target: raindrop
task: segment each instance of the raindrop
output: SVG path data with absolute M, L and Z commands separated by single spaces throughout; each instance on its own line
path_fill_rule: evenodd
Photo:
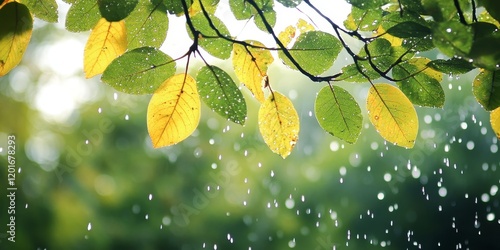
M 462 122 L 460 125 L 463 130 L 466 130 L 468 126 L 466 122 Z
M 491 153 L 497 153 L 498 151 L 498 145 L 494 144 L 490 146 L 490 149 Z
M 285 201 L 285 205 L 288 209 L 292 209 L 294 207 L 295 203 L 293 199 L 289 198 Z
M 90 222 L 89 221 L 87 228 L 87 229 L 89 232 L 92 228 L 92 226 Z
M 495 214 L 491 213 L 488 213 L 486 217 L 488 221 L 493 221 L 495 218 Z
M 379 200 L 383 200 L 385 196 L 383 192 L 379 192 L 377 196 L 377 197 Z
M 152 194 L 149 194 L 148 199 L 151 200 L 152 200 L 153 196 Z
M 471 150 L 474 149 L 475 144 L 474 143 L 473 141 L 468 141 L 466 145 L 467 149 Z
M 339 149 L 339 143 L 336 141 L 332 141 L 330 144 L 330 150 L 335 152 L 336 151 L 340 150 Z
M 447 189 L 444 187 L 440 187 L 438 191 L 438 193 L 441 197 L 445 197 L 447 194 Z
M 495 196 L 498 191 L 498 186 L 494 185 L 490 188 L 490 194 L 491 196 Z
M 490 198 L 490 196 L 486 193 L 485 193 L 481 195 L 481 201 L 486 202 L 484 203 L 489 202 Z
M 425 115 L 424 117 L 424 121 L 426 124 L 430 124 L 432 121 L 432 117 L 429 115 Z
M 129 115 L 127 113 L 125 116 L 125 120 L 129 120 Z

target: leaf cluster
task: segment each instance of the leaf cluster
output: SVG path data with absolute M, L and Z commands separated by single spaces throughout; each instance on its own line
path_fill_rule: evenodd
M 284 157 L 288 156 L 297 142 L 300 122 L 293 104 L 286 96 L 273 89 L 274 82 L 267 73 L 270 65 L 278 61 L 308 77 L 310 81 L 326 85 L 317 94 L 314 111 L 319 124 L 325 131 L 349 143 L 356 142 L 363 124 L 363 113 L 354 97 L 337 82 L 365 83 L 370 85 L 366 102 L 369 120 L 385 140 L 404 147 L 413 148 L 418 132 L 418 118 L 414 106 L 440 108 L 444 106 L 445 96 L 442 86 L 443 74 L 454 75 L 466 73 L 477 68 L 481 70 L 473 82 L 473 94 L 485 110 L 491 111 L 491 126 L 500 135 L 499 121 L 500 93 L 500 51 L 497 46 L 500 42 L 500 8 L 490 1 L 458 0 L 449 1 L 427 0 L 348 0 L 352 7 L 342 26 L 331 20 L 326 11 L 306 0 L 229 0 L 229 7 L 235 19 L 250 22 L 271 37 L 274 44 L 266 45 L 259 41 L 237 39 L 217 13 L 220 0 L 64 0 L 71 5 L 66 17 L 66 29 L 73 32 L 91 31 L 84 52 L 84 71 L 87 78 L 102 74 L 101 80 L 117 90 L 131 94 L 152 94 L 147 117 L 148 129 L 154 147 L 168 146 L 182 141 L 196 129 L 200 118 L 201 102 L 229 121 L 243 125 L 247 115 L 246 101 L 239 85 L 244 85 L 261 105 L 258 116 L 259 128 L 264 140 L 272 151 Z M 58 14 L 56 0 L 6 0 L 0 7 L 0 22 L 5 24 L 0 29 L 0 76 L 5 75 L 19 63 L 29 42 L 33 27 L 33 16 L 49 22 L 57 22 Z M 160 49 L 168 34 L 168 23 L 172 15 L 183 16 L 186 21 L 186 29 L 192 41 L 181 58 L 173 58 Z M 302 19 L 282 30 L 274 28 L 277 20 L 276 3 L 288 8 L 306 9 L 331 27 L 319 29 L 311 17 L 309 22 Z M 333 75 L 330 70 L 341 51 L 347 52 L 352 61 Z M 212 64 L 205 59 L 208 55 L 232 62 L 232 73 Z M 205 64 L 192 75 L 187 73 L 195 54 Z M 177 74 L 177 62 L 182 58 L 187 59 L 185 72 Z M 425 57 L 420 52 L 438 50 L 442 58 Z M 348 37 L 356 41 L 354 46 L 346 41 Z

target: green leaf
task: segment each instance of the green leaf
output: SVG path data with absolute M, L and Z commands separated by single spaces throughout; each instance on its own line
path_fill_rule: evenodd
M 218 6 L 219 0 L 201 0 L 199 1 L 194 1 L 189 10 L 190 15 L 193 15 L 198 13 L 199 12 L 203 12 L 203 8 L 207 13 L 214 14 Z
M 471 26 L 466 26 L 456 21 L 449 21 L 447 22 L 437 23 L 432 29 L 433 37 L 433 41 L 436 47 L 444 54 L 450 57 L 457 56 L 464 56 L 468 54 L 472 47 L 474 36 L 473 31 Z
M 377 9 L 386 4 L 390 2 L 390 0 L 369 0 L 371 1 L 363 0 L 347 0 L 347 2 L 356 7 L 362 9 L 367 9 L 365 10 L 372 9 Z
M 99 0 L 98 2 L 101 15 L 107 20 L 111 22 L 119 21 L 125 19 L 133 11 L 135 7 L 138 3 L 138 0 Z
M 230 9 L 237 20 L 245 20 L 249 19 L 253 16 L 254 12 L 252 5 L 251 5 L 245 1 L 237 0 L 229 0 Z
M 426 65 L 433 69 L 447 74 L 463 74 L 468 72 L 474 69 L 475 67 L 469 62 L 463 59 L 456 58 L 452 58 L 447 60 L 440 59 L 434 60 L 430 62 Z
M 302 1 L 303 0 L 276 0 L 280 3 L 286 7 L 291 8 L 293 8 L 299 5 Z
M 388 33 L 394 36 L 402 38 L 417 37 L 423 37 L 429 35 L 432 31 L 427 27 L 415 22 L 411 21 L 405 21 L 407 22 L 402 22 L 395 25 L 388 29 L 387 32 Z
M 442 73 L 426 67 L 430 60 L 426 58 L 413 58 L 413 59 L 406 61 L 395 66 L 392 71 L 394 78 L 403 80 L 401 81 L 396 81 L 400 89 L 409 99 L 413 104 L 428 107 L 443 107 L 445 99 L 444 91 L 440 84 L 442 80 Z
M 292 56 L 298 64 L 302 66 L 303 69 L 314 75 L 318 75 L 323 73 L 331 67 L 342 48 L 340 41 L 332 35 L 321 31 L 310 31 L 300 35 L 292 47 L 289 51 Z M 285 64 L 293 69 L 297 69 L 281 50 L 278 54 Z
M 399 2 L 403 7 L 404 11 L 410 11 L 421 14 L 425 14 L 425 10 L 422 4 L 422 1 L 420 0 L 400 0 Z
M 232 43 L 227 41 L 222 38 L 217 37 L 217 34 L 211 27 L 208 20 L 205 17 L 203 13 L 199 13 L 191 17 L 191 20 L 194 26 L 202 34 L 198 38 L 198 44 L 210 54 L 221 59 L 227 59 L 230 57 L 232 48 Z M 218 18 L 210 14 L 209 15 L 212 23 L 221 34 L 227 37 L 230 37 L 228 30 L 222 21 Z M 189 33 L 190 37 L 193 38 L 193 34 Z
M 336 86 L 324 86 L 319 92 L 315 101 L 315 115 L 320 125 L 325 131 L 349 143 L 355 143 L 361 131 L 363 118 L 362 119 L 361 110 L 359 106 L 352 96 L 347 91 L 340 87 Z
M 29 8 L 31 13 L 38 18 L 39 18 L 45 21 L 55 23 L 58 21 L 58 15 L 57 4 L 55 0 L 23 0 L 22 3 L 23 3 Z
M 486 110 L 490 111 L 500 107 L 500 71 L 495 71 L 483 70 L 475 77 L 473 84 L 473 93 L 477 100 L 483 107 Z
M 262 30 L 268 32 L 268 31 L 261 17 L 256 10 L 251 4 L 246 1 L 236 0 L 229 0 L 230 8 L 233 14 L 237 20 L 246 20 L 251 18 L 255 16 L 254 21 L 257 27 Z M 276 13 L 274 9 L 274 0 L 255 0 L 256 4 L 263 13 L 266 20 L 273 28 L 276 22 Z M 302 1 L 294 0 L 284 0 L 287 2 L 298 2 Z
M 125 20 L 127 29 L 128 47 L 130 49 L 147 46 L 158 48 L 163 44 L 167 34 L 169 21 L 165 7 L 161 2 L 154 4 L 147 0 L 140 0 L 140 1 L 136 8 Z
M 351 82 L 365 83 L 369 81 L 359 72 L 359 71 L 355 63 L 343 67 L 342 70 L 342 75 L 337 78 L 336 80 Z M 379 73 L 374 70 L 366 60 L 362 60 L 364 61 L 358 61 L 359 67 L 362 69 L 360 70 L 366 74 L 370 79 L 370 80 L 374 80 L 377 79 L 381 77 Z
M 495 1 L 489 0 L 485 0 L 480 2 L 482 3 L 482 4 L 486 9 L 491 16 L 498 21 L 500 21 L 500 8 L 497 2 Z
M 354 31 L 374 31 L 379 27 L 382 16 L 383 13 L 381 9 L 369 9 L 371 10 L 362 9 L 352 6 L 351 11 L 347 18 L 344 22 L 344 26 L 349 30 Z
M 273 5 L 269 4 L 270 5 L 264 5 L 262 8 L 263 13 L 266 21 L 273 28 L 276 23 L 276 13 L 274 9 Z M 257 14 L 256 13 L 254 21 L 257 27 L 261 30 L 267 32 L 269 32 L 261 16 Z
M 422 0 L 421 3 L 426 15 L 431 15 L 436 22 L 442 22 L 449 21 L 453 19 L 458 21 L 458 16 L 456 7 L 453 0 L 448 1 L 426 0 Z M 458 0 L 462 10 L 470 9 L 470 5 L 469 0 Z
M 31 39 L 33 28 L 33 20 L 28 8 L 23 4 L 16 2 L 9 2 L 0 8 L 0 33 L 0 77 L 4 76 L 20 63 Z
M 498 49 L 498 44 L 500 44 L 500 33 L 495 25 L 490 23 L 484 22 L 477 22 L 470 25 L 474 31 L 474 41 L 471 49 L 467 56 L 473 60 L 473 64 L 478 67 L 485 68 L 491 70 L 497 70 L 500 66 L 500 52 Z
M 99 6 L 95 0 L 78 0 L 72 5 L 68 11 L 65 25 L 67 30 L 73 32 L 77 32 L 88 31 L 94 27 L 101 17 L 99 10 Z
M 176 14 L 178 15 L 184 12 L 182 4 L 182 1 L 176 0 L 152 0 L 153 4 L 155 4 L 155 5 L 160 2 L 163 2 L 167 9 L 168 13 L 172 14 Z M 187 6 L 188 8 L 192 5 L 193 1 L 186 1 Z
M 205 104 L 220 115 L 235 123 L 244 125 L 247 113 L 247 109 L 245 100 L 241 92 L 232 79 L 225 71 L 215 66 L 204 66 L 197 74 L 196 79 L 198 90 L 201 97 Z
M 380 70 L 384 72 L 390 68 L 394 64 L 399 60 L 407 58 L 412 57 L 412 53 L 408 52 L 408 49 L 401 46 L 392 46 L 390 42 L 383 38 L 378 38 L 372 42 L 367 45 L 369 53 L 369 56 L 364 49 L 359 53 L 360 57 L 365 58 L 365 57 L 370 58 L 372 63 Z
M 151 94 L 167 79 L 175 74 L 175 62 L 171 57 L 156 49 L 151 47 L 142 47 L 127 52 L 117 58 L 107 67 L 102 76 L 101 80 L 116 89 L 123 92 L 131 94 Z

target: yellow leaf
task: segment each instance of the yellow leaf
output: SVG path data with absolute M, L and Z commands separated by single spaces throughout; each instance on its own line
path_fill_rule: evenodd
M 127 41 L 125 25 L 124 21 L 122 20 L 118 22 L 108 22 L 105 18 L 101 18 L 92 31 L 85 47 L 84 54 L 84 67 L 85 77 L 90 78 L 96 75 L 103 73 L 107 67 L 115 58 L 124 53 L 127 47 Z
M 233 50 L 233 66 L 237 77 L 253 94 L 258 101 L 262 103 L 265 101 L 262 83 L 267 80 L 267 75 L 268 65 L 272 63 L 274 59 L 271 54 L 270 51 L 262 48 L 246 47 L 235 42 Z M 255 41 L 246 41 L 246 42 L 255 46 L 264 47 L 262 43 Z
M 304 33 L 315 30 L 313 26 L 306 21 L 304 19 L 300 18 L 297 23 L 297 28 L 299 29 L 301 33 Z
M 389 41 L 390 42 L 392 46 L 397 47 L 402 45 L 404 39 L 396 37 L 387 33 L 385 33 L 386 31 L 381 27 L 383 26 L 379 26 L 376 32 L 377 35 L 383 34 L 380 37 L 385 39 Z
M 10 3 L 3 5 L 0 10 L 0 77 L 5 75 L 16 66 L 18 65 L 22 58 L 31 38 L 33 26 L 33 19 L 28 9 L 25 5 L 15 2 L 10 2 Z
M 368 114 L 371 122 L 375 127 L 379 133 L 384 139 L 397 145 L 409 148 L 413 148 L 418 132 L 418 118 L 413 105 L 403 92 L 402 92 L 397 88 L 389 84 L 377 84 L 371 87 L 368 94 L 367 103 Z
M 296 35 L 296 27 L 295 27 L 291 25 L 287 27 L 281 32 L 280 33 L 278 37 L 284 46 L 288 46 L 288 45 Z
M 498 138 L 500 138 L 500 108 L 496 108 L 496 109 L 492 111 L 490 115 L 490 119 L 491 125 Z
M 288 46 L 294 38 L 299 36 L 300 34 L 305 33 L 309 31 L 313 31 L 314 27 L 306 21 L 300 18 L 297 22 L 296 26 L 291 25 L 287 27 L 281 32 L 280 33 L 278 37 L 281 42 L 282 42 L 284 46 Z
M 264 140 L 268 146 L 273 152 L 278 154 L 285 158 L 288 156 L 298 140 L 299 126 L 299 117 L 291 101 L 285 96 L 275 90 L 261 106 L 258 114 L 259 128 Z
M 201 104 L 199 95 L 196 86 L 196 81 L 191 76 L 184 74 L 179 74 L 173 76 L 165 81 L 155 92 L 152 97 L 148 106 L 147 115 L 147 126 L 150 137 L 155 148 L 167 146 L 175 144 L 183 140 L 193 133 L 198 125 L 200 118 L 200 114 Z

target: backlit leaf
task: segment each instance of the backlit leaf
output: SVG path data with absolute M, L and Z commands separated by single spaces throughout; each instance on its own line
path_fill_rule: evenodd
M 147 46 L 158 48 L 163 44 L 167 34 L 169 21 L 165 7 L 161 2 L 154 4 L 148 0 L 141 0 L 134 11 L 125 19 L 128 42 L 128 49 L 132 49 Z
M 324 86 L 319 92 L 315 101 L 315 115 L 320 125 L 325 131 L 349 143 L 355 143 L 361 131 L 363 118 L 359 106 L 352 96 L 347 91 L 340 87 L 336 86 Z
M 444 91 L 440 84 L 442 80 L 442 73 L 427 67 L 430 60 L 426 58 L 414 58 L 407 61 L 400 63 L 393 68 L 393 76 L 395 79 L 402 80 L 396 82 L 401 90 L 410 100 L 413 104 L 428 107 L 441 107 L 444 105 L 445 97 Z
M 377 29 L 380 24 L 380 20 L 382 19 L 382 15 L 383 13 L 381 9 L 362 9 L 352 6 L 351 11 L 347 18 L 344 22 L 344 26 L 348 29 L 352 31 L 358 31 L 356 30 L 365 31 L 372 31 Z
M 271 150 L 285 158 L 290 154 L 298 139 L 299 129 L 300 128 L 298 115 L 291 101 L 285 96 L 278 92 L 274 91 L 261 106 L 258 113 L 258 123 L 260 132 L 265 142 Z
M 192 5 L 190 6 L 189 11 L 190 15 L 194 15 L 198 13 L 203 11 L 202 6 L 203 4 L 203 7 L 207 13 L 214 14 L 217 8 L 219 1 L 220 0 L 202 0 L 200 1 L 194 1 Z
M 247 111 L 246 103 L 241 92 L 228 74 L 221 69 L 215 66 L 210 66 L 212 67 L 204 66 L 198 73 L 196 77 L 197 84 L 200 96 L 204 103 L 217 113 L 231 121 L 243 125 L 245 122 Z
M 79 0 L 72 4 L 67 14 L 65 23 L 67 31 L 78 32 L 87 31 L 93 28 L 100 19 L 101 15 L 99 11 L 99 7 L 97 1 L 93 0 Z
M 229 0 L 229 3 L 231 11 L 237 20 L 244 20 L 248 19 L 252 17 L 254 12 L 252 5 L 251 5 L 245 1 L 237 0 Z
M 57 4 L 55 0 L 22 0 L 22 3 L 26 4 L 26 5 L 33 14 L 36 17 L 46 21 L 54 23 L 58 21 L 58 17 Z
M 353 82 L 364 83 L 368 82 L 368 81 L 364 75 L 360 73 L 355 63 L 344 66 L 342 69 L 342 75 L 339 76 L 336 80 L 342 81 Z M 358 61 L 359 66 L 362 72 L 368 77 L 372 80 L 374 80 L 380 78 L 380 74 L 377 72 L 372 68 L 367 60 L 361 60 L 363 61 Z
M 369 56 L 363 48 L 359 54 L 362 58 L 369 58 L 374 65 L 380 70 L 384 72 L 390 69 L 390 67 L 397 63 L 397 62 L 407 58 L 411 58 L 413 55 L 413 53 L 408 51 L 408 49 L 398 45 L 394 46 L 389 40 L 383 38 L 379 38 L 372 42 L 367 45 Z
M 481 70 L 474 80 L 473 85 L 473 93 L 478 102 L 482 105 L 484 109 L 490 111 L 500 107 L 500 71 Z
M 273 28 L 276 23 L 276 13 L 274 9 L 273 1 L 261 1 L 264 3 L 260 9 L 262 10 L 265 19 L 268 25 L 269 24 Z M 269 32 L 260 14 L 255 14 L 254 19 L 254 21 L 257 27 L 261 30 L 267 32 Z
M 155 92 L 152 97 L 148 106 L 147 115 L 147 125 L 149 134 L 154 148 L 167 146 L 175 144 L 183 140 L 193 133 L 198 125 L 200 118 L 200 114 L 201 104 L 195 81 L 191 76 L 184 74 L 178 74 L 166 80 Z
M 368 115 L 371 123 L 372 123 L 378 132 L 385 140 L 403 147 L 412 148 L 414 145 L 418 131 L 418 118 L 415 110 L 409 99 L 397 88 L 389 84 L 381 83 L 383 84 L 376 84 L 370 88 L 368 95 L 367 102 Z
M 159 50 L 151 47 L 142 47 L 127 52 L 117 58 L 107 67 L 102 76 L 101 80 L 116 89 L 123 92 L 131 94 L 151 94 L 167 79 L 174 75 L 176 70 L 176 64 L 171 57 Z
M 269 50 L 251 47 L 247 47 L 235 43 L 233 50 L 233 65 L 236 76 L 253 94 L 260 103 L 264 102 L 264 94 L 262 89 L 264 81 L 268 78 L 267 73 L 268 67 L 274 60 Z M 255 46 L 263 46 L 262 43 L 255 41 L 246 41 L 246 42 Z
M 194 27 L 201 33 L 198 38 L 198 44 L 210 54 L 221 59 L 227 59 L 231 56 L 232 43 L 227 41 L 222 38 L 218 38 L 217 33 L 213 30 L 204 14 L 203 13 L 199 13 L 191 17 L 192 22 Z M 227 28 L 221 20 L 215 16 L 210 14 L 210 18 L 213 24 L 221 34 L 227 37 L 230 37 L 229 32 Z M 191 38 L 193 38 L 193 34 L 189 33 Z
M 310 31 L 304 33 L 299 36 L 293 46 L 288 50 L 297 63 L 305 70 L 314 75 L 319 75 L 323 73 L 331 67 L 342 48 L 340 41 L 331 34 L 320 31 Z M 297 67 L 286 57 L 284 53 L 280 51 L 278 54 L 285 64 L 293 69 L 297 69 Z
M 490 115 L 490 122 L 494 132 L 495 132 L 497 137 L 500 138 L 500 108 L 497 108 L 491 112 Z
M 99 74 L 103 73 L 106 68 L 115 58 L 124 53 L 127 47 L 127 39 L 124 21 L 114 22 L 109 22 L 102 18 L 99 21 L 91 33 L 86 44 L 84 52 L 84 70 L 86 78 L 89 78 Z
M 6 75 L 11 70 L 18 65 L 22 58 L 31 38 L 33 26 L 33 20 L 29 11 L 25 5 L 15 2 L 10 2 L 3 6 L 0 10 L 0 77 Z

